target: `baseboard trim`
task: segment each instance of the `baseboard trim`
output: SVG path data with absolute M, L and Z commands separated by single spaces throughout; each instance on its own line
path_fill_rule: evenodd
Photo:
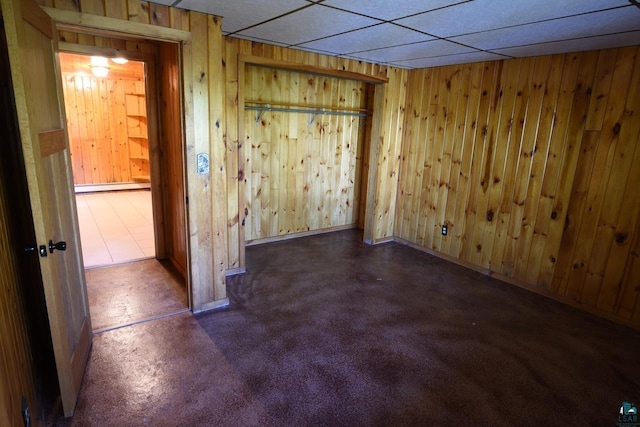
M 444 260 L 494 278 L 506 283 L 546 297 L 558 302 L 565 304 L 579 310 L 631 328 L 636 330 L 640 330 L 640 325 L 627 319 L 621 318 L 610 313 L 604 312 L 595 308 L 589 307 L 581 303 L 554 293 L 546 289 L 537 287 L 527 283 L 476 265 L 467 262 L 425 247 L 416 244 L 397 237 L 392 240 L 398 243 L 429 254 Z
M 339 226 L 315 230 L 311 230 L 307 231 L 288 234 L 286 235 L 270 237 L 246 241 L 246 247 L 258 245 L 277 242 L 284 241 L 297 238 L 323 234 L 339 231 L 342 231 L 357 228 L 357 224 L 348 224 L 350 225 Z
M 227 298 L 213 301 L 203 304 L 199 310 L 193 312 L 196 313 L 202 313 L 208 311 L 225 308 L 229 306 L 229 299 Z

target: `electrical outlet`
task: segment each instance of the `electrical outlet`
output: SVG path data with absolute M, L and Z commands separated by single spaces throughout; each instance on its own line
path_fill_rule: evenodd
M 442 235 L 445 236 L 447 235 L 448 229 L 447 225 L 443 225 L 442 228 Z

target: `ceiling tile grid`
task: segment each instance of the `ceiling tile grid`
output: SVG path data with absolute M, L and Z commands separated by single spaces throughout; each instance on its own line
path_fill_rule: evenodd
M 407 68 L 415 68 L 596 49 L 640 45 L 640 8 L 629 0 L 394 0 L 285 0 L 151 0 L 155 2 L 223 17 L 222 31 L 225 35 L 299 49 Z
M 435 38 L 426 34 L 402 27 L 389 23 L 384 23 L 334 36 L 327 37 L 315 41 L 300 44 L 296 47 L 303 49 L 309 48 L 320 49 L 341 54 L 347 54 L 377 49 L 388 48 L 431 40 Z

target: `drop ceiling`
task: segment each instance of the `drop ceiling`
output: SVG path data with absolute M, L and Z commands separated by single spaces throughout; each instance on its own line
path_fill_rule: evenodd
M 222 31 L 225 35 L 281 46 L 405 68 L 422 68 L 434 66 L 617 47 L 640 45 L 640 4 L 635 0 L 341 0 L 151 0 L 156 3 L 192 10 L 223 17 Z

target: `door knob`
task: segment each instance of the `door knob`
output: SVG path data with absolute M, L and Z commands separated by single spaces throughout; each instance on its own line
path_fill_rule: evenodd
M 67 246 L 66 242 L 62 241 L 55 243 L 51 240 L 49 242 L 48 249 L 49 247 L 49 252 L 52 253 L 56 250 L 65 251 Z

